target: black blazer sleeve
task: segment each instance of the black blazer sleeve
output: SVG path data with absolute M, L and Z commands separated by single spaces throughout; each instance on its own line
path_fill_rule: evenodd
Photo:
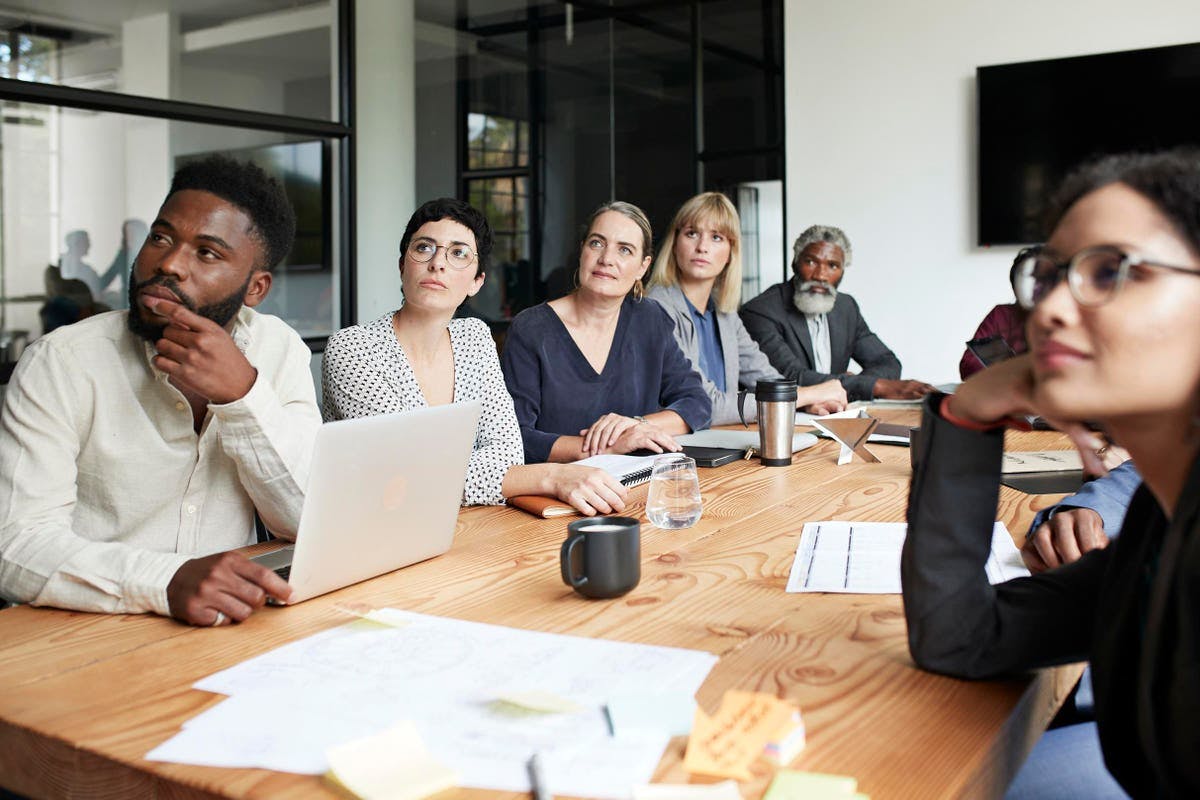
M 918 447 L 919 465 L 913 475 L 908 508 L 908 530 L 901 561 L 903 599 L 911 654 L 917 665 L 932 671 L 966 678 L 977 678 L 1086 659 L 1091 645 L 1098 592 L 1111 548 L 1090 552 L 1074 564 L 1034 576 L 990 586 L 985 571 L 997 506 L 1003 431 L 981 433 L 960 429 L 935 413 L 944 395 L 934 393 L 926 399 Z
M 863 368 L 857 377 L 864 386 L 855 386 L 856 394 L 864 395 L 864 400 L 871 397 L 875 380 L 880 378 L 887 379 L 899 379 L 901 375 L 901 362 L 879 337 L 869 329 L 856 302 L 848 296 L 844 296 L 852 303 L 853 315 L 853 329 L 850 340 L 851 344 L 851 357 Z

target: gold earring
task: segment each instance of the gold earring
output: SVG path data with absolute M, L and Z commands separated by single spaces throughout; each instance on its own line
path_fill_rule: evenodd
M 643 284 L 641 279 L 639 277 L 633 286 L 632 291 L 634 298 L 639 301 L 644 299 L 645 293 Z

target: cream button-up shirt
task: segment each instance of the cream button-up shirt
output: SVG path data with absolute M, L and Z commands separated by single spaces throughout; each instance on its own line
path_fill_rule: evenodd
M 233 339 L 259 374 L 245 397 L 225 405 L 210 404 L 198 436 L 187 399 L 151 363 L 154 347 L 127 331 L 125 311 L 108 312 L 53 331 L 27 347 L 12 378 L 0 418 L 0 596 L 22 602 L 91 611 L 169 614 L 165 588 L 179 567 L 189 559 L 254 543 L 254 509 L 273 533 L 293 539 L 298 526 L 316 431 L 321 421 L 309 366 L 310 352 L 299 336 L 280 319 L 242 308 L 233 327 Z

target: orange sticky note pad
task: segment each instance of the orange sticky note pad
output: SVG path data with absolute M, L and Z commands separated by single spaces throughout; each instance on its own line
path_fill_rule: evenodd
M 731 778 L 741 781 L 752 780 L 750 766 L 764 754 L 768 744 L 777 742 L 782 732 L 789 732 L 795 730 L 797 709 L 787 702 L 768 694 L 729 690 L 724 696 L 719 710 L 711 717 L 698 708 L 685 756 L 684 766 L 689 772 Z

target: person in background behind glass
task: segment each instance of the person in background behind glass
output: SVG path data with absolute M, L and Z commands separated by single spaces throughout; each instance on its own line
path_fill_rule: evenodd
M 104 292 L 103 301 L 112 308 L 123 308 L 126 303 L 125 296 L 127 292 L 125 282 L 137 253 L 148 235 L 147 223 L 140 219 L 132 218 L 124 221 L 121 228 L 121 244 L 110 265 L 98 281 Z M 116 288 L 109 288 L 114 280 L 118 281 Z
M 753 389 L 757 381 L 783 379 L 745 329 L 737 313 L 741 294 L 740 220 L 736 209 L 725 195 L 711 191 L 691 198 L 679 209 L 670 227 L 670 240 L 658 256 L 646 296 L 660 303 L 672 318 L 676 340 L 703 382 L 704 388 L 713 403 L 713 426 L 739 422 L 738 386 Z M 840 381 L 832 379 L 815 385 L 798 387 L 797 407 L 820 415 L 843 410 L 848 400 Z M 751 401 L 744 410 L 744 419 L 755 420 L 757 405 Z
M 94 268 L 84 260 L 90 250 L 91 244 L 90 236 L 86 230 L 72 230 L 65 235 L 66 251 L 62 254 L 58 266 L 60 277 L 64 280 L 80 280 L 86 285 L 93 300 L 100 300 L 103 286 Z

